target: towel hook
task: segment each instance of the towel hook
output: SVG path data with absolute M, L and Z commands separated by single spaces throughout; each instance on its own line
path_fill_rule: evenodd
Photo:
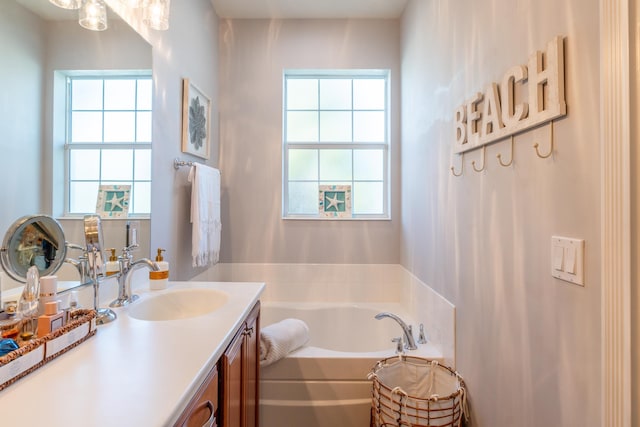
M 497 154 L 497 156 L 496 156 L 501 166 L 506 167 L 510 166 L 513 162 L 513 151 L 514 141 L 514 137 L 512 134 L 510 139 L 511 141 L 511 155 L 510 159 L 508 163 L 504 163 L 502 160 L 502 156 L 501 154 Z
M 486 145 L 482 147 L 482 157 L 481 155 L 482 161 L 482 166 L 480 169 L 476 168 L 475 164 L 475 160 L 471 161 L 473 169 L 477 172 L 480 172 L 484 170 L 486 166 L 485 158 L 486 146 Z
M 533 146 L 536 151 L 536 153 L 539 157 L 544 159 L 549 157 L 553 154 L 554 144 L 554 132 L 553 128 L 554 122 L 555 121 L 551 120 L 550 125 L 550 138 L 549 136 L 550 144 L 550 148 L 549 152 L 545 155 L 541 154 L 538 148 L 540 144 L 536 143 Z
M 452 174 L 456 177 L 458 177 L 462 175 L 464 170 L 464 154 L 463 152 L 460 156 L 462 160 L 461 161 L 461 165 L 460 172 L 458 173 L 455 172 L 454 166 L 451 166 L 450 169 Z

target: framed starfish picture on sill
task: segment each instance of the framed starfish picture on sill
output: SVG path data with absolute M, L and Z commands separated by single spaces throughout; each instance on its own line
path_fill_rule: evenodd
M 100 185 L 98 193 L 96 208 L 96 213 L 102 218 L 126 218 L 128 214 L 130 197 L 131 185 Z
M 352 216 L 351 195 L 351 185 L 319 185 L 319 214 L 321 217 L 336 218 L 349 218 Z

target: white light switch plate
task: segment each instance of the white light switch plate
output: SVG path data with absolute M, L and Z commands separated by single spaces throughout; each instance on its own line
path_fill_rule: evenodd
M 584 286 L 584 250 L 585 242 L 581 239 L 575 239 L 557 236 L 552 236 L 551 241 L 551 273 L 553 277 L 578 285 Z M 562 260 L 561 265 L 558 261 L 560 255 Z M 562 268 L 557 268 L 560 264 Z

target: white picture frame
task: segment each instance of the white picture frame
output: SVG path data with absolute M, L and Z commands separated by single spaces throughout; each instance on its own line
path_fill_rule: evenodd
M 100 185 L 98 192 L 96 207 L 96 213 L 102 218 L 126 218 L 128 215 L 129 205 L 131 189 L 131 185 Z
M 318 205 L 319 209 L 319 216 L 327 218 L 348 218 L 352 217 L 351 185 L 319 185 Z

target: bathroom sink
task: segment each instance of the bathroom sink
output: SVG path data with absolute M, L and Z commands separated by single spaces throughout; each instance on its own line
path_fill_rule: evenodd
M 161 321 L 185 319 L 204 315 L 212 312 L 222 307 L 228 301 L 228 294 L 219 290 L 207 289 L 184 289 L 153 296 L 148 299 L 138 301 L 129 306 L 128 315 L 135 319 L 151 321 Z

